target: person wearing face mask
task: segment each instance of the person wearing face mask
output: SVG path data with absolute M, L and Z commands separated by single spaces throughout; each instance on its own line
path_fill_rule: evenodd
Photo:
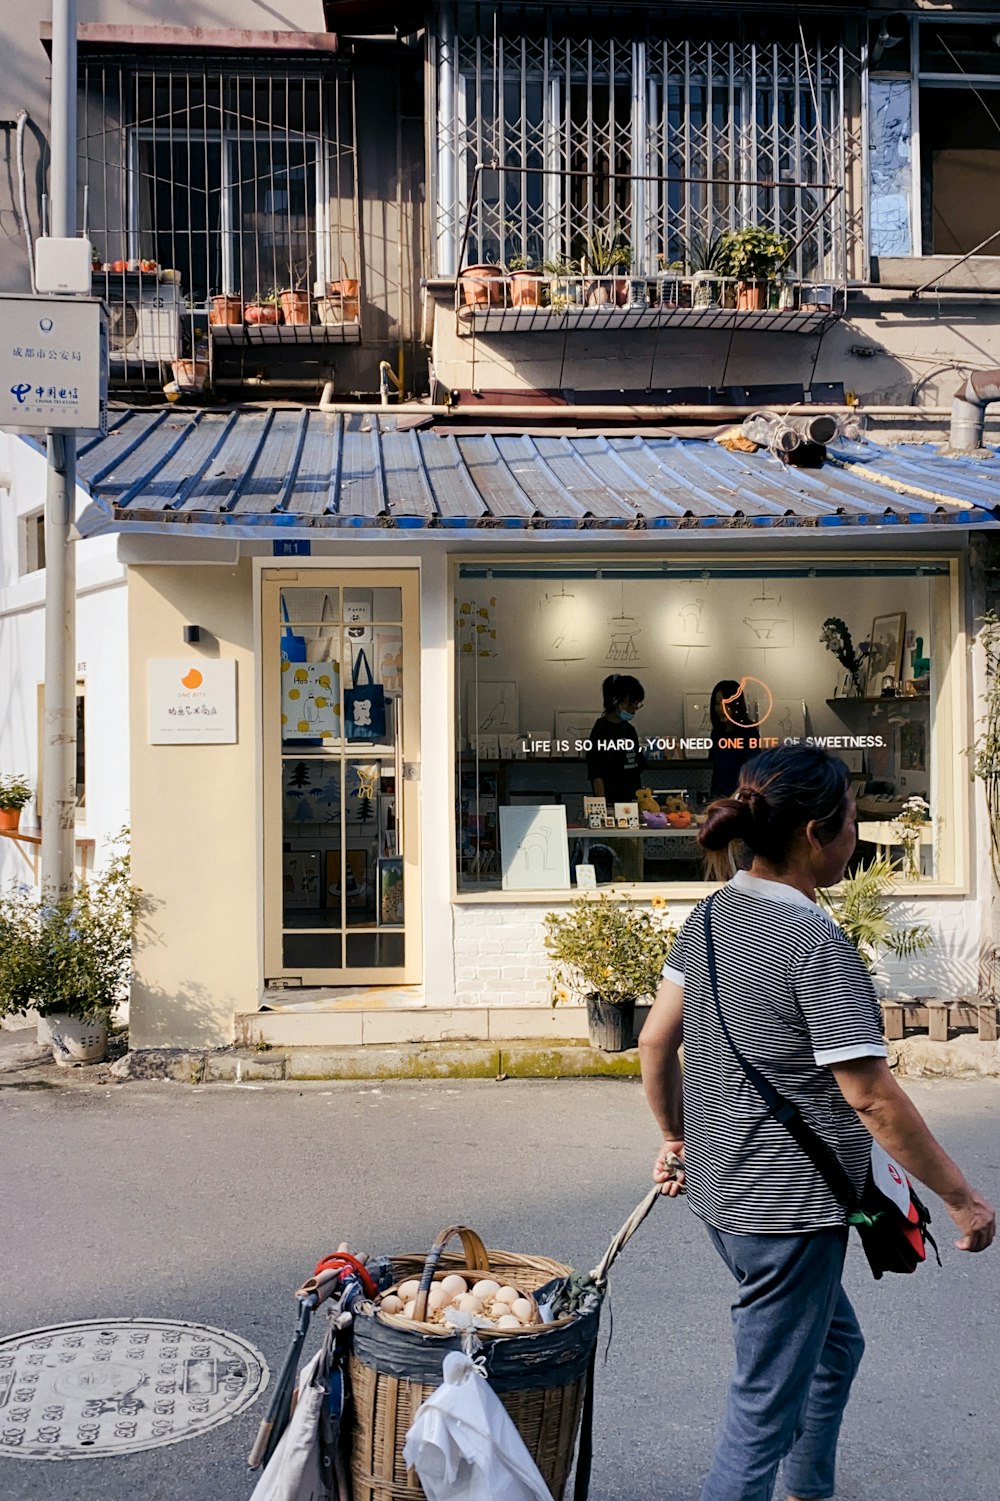
M 640 682 L 631 675 L 613 674 L 604 679 L 602 687 L 604 710 L 590 731 L 590 749 L 587 754 L 587 770 L 594 796 L 604 796 L 609 812 L 613 814 L 615 802 L 634 801 L 645 764 L 640 738 L 632 722 L 644 699 L 644 691 Z

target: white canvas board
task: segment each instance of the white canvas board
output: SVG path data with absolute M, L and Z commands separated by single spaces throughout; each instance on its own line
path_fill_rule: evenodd
M 710 704 L 711 689 L 700 691 L 684 692 L 683 697 L 683 718 L 684 738 L 704 737 L 711 734 Z
M 562 805 L 529 805 L 516 807 L 499 807 L 499 820 L 502 876 L 503 890 L 569 890 L 570 876 L 566 812 Z

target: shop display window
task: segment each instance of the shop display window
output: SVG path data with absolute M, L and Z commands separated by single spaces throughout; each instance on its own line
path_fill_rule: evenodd
M 597 886 L 697 885 L 719 878 L 696 839 L 711 799 L 735 789 L 742 763 L 762 749 L 797 741 L 823 745 L 847 762 L 858 802 L 860 837 L 854 865 L 886 852 L 904 880 L 955 880 L 956 747 L 952 743 L 956 609 L 951 565 L 945 560 L 862 560 L 840 563 L 816 559 L 783 563 L 641 561 L 611 564 L 462 564 L 456 571 L 454 604 L 456 744 L 456 869 L 458 893 L 556 891 Z M 927 811 L 916 835 L 898 820 L 908 802 Z M 602 684 L 617 674 L 605 713 Z

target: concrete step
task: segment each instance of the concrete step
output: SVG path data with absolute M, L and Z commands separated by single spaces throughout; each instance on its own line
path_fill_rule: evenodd
M 332 1002 L 321 1000 L 293 1003 L 296 1009 L 266 1010 L 236 1014 L 234 1036 L 238 1046 L 286 1048 L 307 1047 L 372 1047 L 442 1043 L 503 1043 L 528 1041 L 544 1045 L 588 1039 L 587 1008 L 578 1005 L 481 1008 L 468 1007 L 444 1008 L 405 1006 L 373 1007 L 363 1002 L 340 999 Z

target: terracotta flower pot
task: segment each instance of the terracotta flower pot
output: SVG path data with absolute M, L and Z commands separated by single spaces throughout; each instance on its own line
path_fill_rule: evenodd
M 175 382 L 180 389 L 199 391 L 203 389 L 209 374 L 209 366 L 208 361 L 184 359 L 173 361 L 172 367 Z
M 738 282 L 737 297 L 737 310 L 759 310 L 767 307 L 767 282 L 763 279 L 751 279 Z
M 0 808 L 0 831 L 11 832 L 16 832 L 19 827 L 21 812 L 21 807 L 14 808 Z
M 277 325 L 281 316 L 279 308 L 272 304 L 248 303 L 244 311 L 244 322 L 253 325 Z
M 359 316 L 359 305 L 360 283 L 357 278 L 344 278 L 328 283 L 328 299 L 333 302 L 340 301 L 341 317 L 321 321 L 356 322 Z
M 286 325 L 305 325 L 311 322 L 311 313 L 310 302 L 308 293 L 301 291 L 286 290 L 280 294 L 282 311 Z
M 512 306 L 540 308 L 544 283 L 539 272 L 521 271 L 511 274 L 509 281 Z
M 498 265 L 481 264 L 466 267 L 460 274 L 460 281 L 466 305 L 472 307 L 504 306 L 504 287 L 502 270 Z
M 243 321 L 243 306 L 241 298 L 225 295 L 212 296 L 209 314 L 209 323 L 216 326 L 223 325 L 240 325 Z

